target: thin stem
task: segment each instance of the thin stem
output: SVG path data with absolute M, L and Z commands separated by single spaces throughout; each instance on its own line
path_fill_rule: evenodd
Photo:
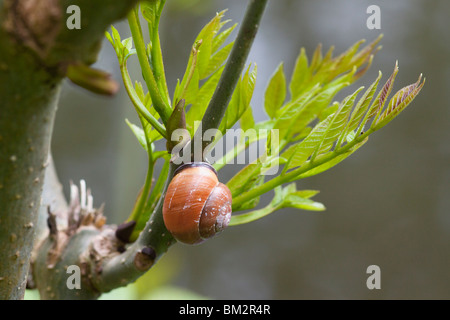
M 152 186 L 152 181 L 154 168 L 154 164 L 153 155 L 151 149 L 151 144 L 146 133 L 146 138 L 148 150 L 148 168 L 146 177 L 145 182 L 136 204 L 134 207 L 129 219 L 129 220 L 138 221 L 145 207 L 146 201 Z M 144 126 L 143 120 L 141 118 L 142 125 Z
M 251 0 L 248 5 L 245 16 L 225 67 L 215 91 L 202 120 L 202 129 L 196 131 L 194 141 L 201 141 L 204 133 L 209 129 L 218 129 L 220 124 L 237 83 L 243 70 L 254 39 L 256 35 L 260 22 L 262 16 L 268 0 Z M 210 142 L 208 141 L 202 141 L 202 150 L 204 150 Z
M 164 66 L 161 47 L 160 43 L 159 30 L 159 23 L 163 8 L 165 4 L 165 0 L 161 0 L 159 5 L 158 12 L 156 16 L 154 26 L 148 29 L 153 31 L 150 35 L 151 39 L 151 56 L 154 73 L 155 79 L 157 83 L 160 92 L 167 105 L 170 105 L 170 101 L 168 89 L 164 70 Z
M 282 206 L 274 206 L 270 204 L 266 206 L 266 207 L 245 213 L 237 215 L 232 216 L 230 221 L 229 226 L 234 226 L 247 223 L 258 220 L 259 219 L 270 214 L 275 211 L 282 208 L 280 207 Z
M 166 104 L 162 98 L 152 70 L 150 64 L 148 60 L 146 48 L 145 44 L 143 40 L 141 28 L 139 23 L 138 16 L 136 9 L 133 9 L 128 15 L 128 20 L 133 39 L 145 82 L 146 82 L 152 101 L 157 112 L 159 113 L 164 124 L 166 124 L 170 116 L 172 111 L 169 105 Z

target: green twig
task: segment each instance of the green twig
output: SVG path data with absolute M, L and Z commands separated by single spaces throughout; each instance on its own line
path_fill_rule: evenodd
M 145 181 L 132 212 L 128 220 L 136 221 L 137 222 L 140 218 L 145 207 L 146 202 L 147 198 L 152 186 L 153 173 L 154 169 L 154 163 L 153 154 L 151 150 L 151 143 L 146 133 L 145 135 L 147 143 L 148 153 L 148 168 Z M 141 120 L 143 127 L 145 123 Z
M 220 124 L 240 76 L 243 70 L 254 39 L 256 35 L 260 22 L 262 16 L 268 0 L 251 0 L 247 8 L 245 16 L 225 67 L 215 91 L 202 120 L 201 130 L 196 130 L 194 141 L 201 141 L 204 133 L 209 129 L 215 129 L 219 128 Z M 210 141 L 202 141 L 202 151 L 207 147 Z

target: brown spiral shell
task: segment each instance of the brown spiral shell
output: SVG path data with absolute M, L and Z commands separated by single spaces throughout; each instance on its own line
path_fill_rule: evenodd
M 182 165 L 176 171 L 173 178 L 168 187 L 164 201 L 163 208 L 163 216 L 165 225 L 169 232 L 179 241 L 188 244 L 198 244 L 220 232 L 227 227 L 231 217 L 231 206 L 232 200 L 231 193 L 228 187 L 218 181 L 217 173 L 212 166 L 204 162 L 194 162 Z

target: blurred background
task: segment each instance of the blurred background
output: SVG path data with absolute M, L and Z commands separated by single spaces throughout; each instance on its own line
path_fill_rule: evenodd
M 266 119 L 263 107 L 264 91 L 270 76 L 282 60 L 288 80 L 301 47 L 305 47 L 309 57 L 320 42 L 326 52 L 333 44 L 335 56 L 360 39 L 371 41 L 383 32 L 382 49 L 376 56 L 368 73 L 342 94 L 349 94 L 362 85 L 369 86 L 381 69 L 384 83 L 398 59 L 400 69 L 394 91 L 416 81 L 421 72 L 426 78 L 425 87 L 410 107 L 389 125 L 372 135 L 369 142 L 344 162 L 322 174 L 298 182 L 299 189 L 316 189 L 322 191 L 314 199 L 326 205 L 327 210 L 321 213 L 284 209 L 251 224 L 229 228 L 218 237 L 199 246 L 191 247 L 179 244 L 173 246 L 144 280 L 152 290 L 121 288 L 103 298 L 168 298 L 199 297 L 222 299 L 450 299 L 450 116 L 449 111 L 450 91 L 450 1 L 402 0 L 390 1 L 318 0 L 314 1 L 272 0 L 268 5 L 248 61 L 258 64 L 258 75 L 252 105 L 257 122 Z M 67 83 L 63 87 L 53 135 L 52 150 L 60 180 L 68 196 L 69 182 L 85 179 L 92 190 L 96 207 L 104 202 L 109 223 L 120 223 L 127 218 L 145 177 L 147 156 L 125 123 L 124 118 L 138 124 L 135 112 L 123 88 L 114 98 L 101 98 Z M 194 1 L 168 0 L 160 26 L 162 46 L 169 87 L 173 92 L 177 79 L 183 76 L 191 46 L 198 32 L 219 11 L 228 8 L 225 17 L 236 22 L 242 21 L 247 1 L 200 0 Z M 115 51 L 106 40 L 95 67 L 108 71 L 122 85 Z M 381 268 L 381 290 L 368 290 L 366 268 L 374 264 Z M 373 3 L 381 8 L 381 30 L 369 30 L 366 25 L 369 15 L 366 10 Z M 225 182 L 239 169 L 232 165 L 220 171 L 221 180 Z M 115 23 L 123 38 L 131 36 L 127 24 Z M 137 57 L 130 58 L 130 71 L 139 79 Z M 272 198 L 272 193 L 262 200 L 262 206 Z

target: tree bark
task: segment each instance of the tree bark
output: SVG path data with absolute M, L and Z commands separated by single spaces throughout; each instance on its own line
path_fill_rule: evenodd
M 66 27 L 67 9 L 74 2 L 67 0 L 0 0 L 0 242 L 3 246 L 0 252 L 0 299 L 21 299 L 24 295 L 29 267 L 30 256 L 34 242 L 45 169 L 48 164 L 48 156 L 60 85 L 69 65 L 80 63 L 88 65 L 95 61 L 106 29 L 113 21 L 123 18 L 130 9 L 136 4 L 137 0 L 118 1 L 114 0 L 81 0 L 76 2 L 81 11 L 81 29 L 70 30 Z

